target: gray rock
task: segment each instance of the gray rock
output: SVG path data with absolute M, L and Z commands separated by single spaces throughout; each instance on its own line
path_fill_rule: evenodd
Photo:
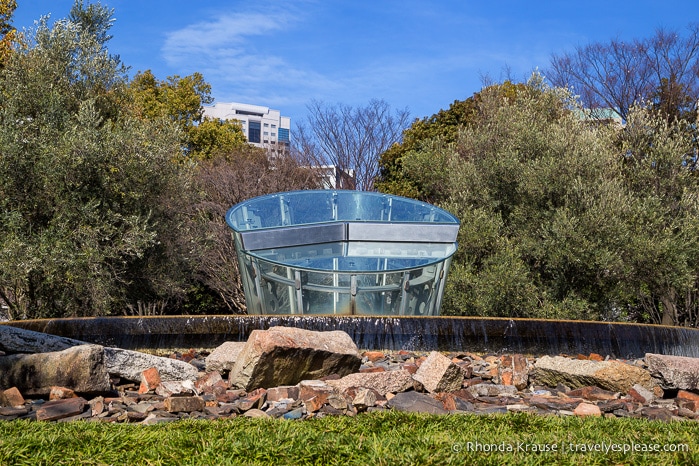
M 650 373 L 642 368 L 614 360 L 604 361 L 580 360 L 557 356 L 543 356 L 537 360 L 534 366 L 533 376 L 538 383 L 552 387 L 562 383 L 572 388 L 578 388 L 588 386 L 597 386 L 609 390 L 625 393 L 636 384 L 652 389 L 654 383 L 651 379 Z
M 305 379 L 320 379 L 332 374 L 343 376 L 355 372 L 361 366 L 361 357 L 355 344 L 346 332 L 340 331 L 320 332 L 288 327 L 273 327 L 267 330 L 253 330 L 230 373 L 229 380 L 231 385 L 248 391 L 261 387 L 267 388 L 283 385 L 294 385 Z
M 18 354 L 0 357 L 0 389 L 15 387 L 25 395 L 49 395 L 52 386 L 61 386 L 82 394 L 95 394 L 107 392 L 111 390 L 109 376 L 105 363 L 104 348 L 98 345 L 81 345 L 59 351 L 36 354 Z
M 400 370 L 370 373 L 358 373 L 350 374 L 340 379 L 327 381 L 328 384 L 343 392 L 350 388 L 357 387 L 369 388 L 376 391 L 379 395 L 384 396 L 389 393 L 397 393 L 406 391 L 413 387 L 413 378 L 408 370 Z
M 442 402 L 437 400 L 426 394 L 413 391 L 409 391 L 396 394 L 392 399 L 388 401 L 387 406 L 398 411 L 411 412 L 417 412 L 433 414 L 446 414 L 449 412 L 444 409 Z
M 206 368 L 206 372 L 217 371 L 226 374 L 232 370 L 239 355 L 246 343 L 244 342 L 224 342 L 207 356 L 205 360 Z
M 439 352 L 433 351 L 428 356 L 422 363 L 416 372 L 413 376 L 414 379 L 421 383 L 426 390 L 432 393 L 443 392 L 450 392 L 461 388 L 464 377 L 464 372 L 462 368 L 454 363 L 448 358 Z
M 469 386 L 466 390 L 475 397 L 494 397 L 506 395 L 515 395 L 517 392 L 517 388 L 511 385 L 507 385 L 484 383 Z
M 148 369 L 155 367 L 163 381 L 170 381 L 195 380 L 198 375 L 198 370 L 192 365 L 188 363 L 170 358 L 156 356 L 139 352 L 114 348 L 104 348 L 106 368 L 109 374 L 115 375 L 131 381 L 140 381 L 142 372 Z
M 64 337 L 18 328 L 5 324 L 0 324 L 0 350 L 9 354 L 16 353 L 37 353 L 61 351 L 73 347 L 87 344 L 86 342 Z
M 686 357 L 680 356 L 672 356 L 649 353 L 645 355 L 645 359 L 648 369 L 652 376 L 658 379 L 661 387 L 667 389 L 674 389 L 695 390 L 699 389 L 699 358 Z

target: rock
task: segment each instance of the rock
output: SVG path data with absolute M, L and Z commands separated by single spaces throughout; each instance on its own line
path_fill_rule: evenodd
M 25 400 L 20 391 L 15 387 L 13 387 L 0 392 L 0 406 L 7 407 L 15 407 L 24 406 Z
M 613 391 L 625 393 L 633 386 L 637 384 L 652 389 L 654 383 L 651 379 L 649 372 L 639 367 L 613 360 L 605 361 L 577 360 L 558 356 L 543 356 L 537 360 L 534 366 L 533 376 L 538 383 L 552 387 L 562 383 L 573 388 L 577 388 L 592 385 Z
M 441 392 L 448 392 L 460 389 L 464 378 L 464 373 L 461 367 L 439 352 L 432 351 L 413 376 L 413 379 L 421 383 L 426 390 L 432 393 Z
M 180 395 L 192 395 L 196 393 L 196 390 L 194 384 L 191 380 L 187 380 L 183 381 L 163 381 L 156 387 L 155 392 L 158 395 L 165 397 Z
M 209 393 L 213 391 L 214 387 L 218 385 L 223 383 L 223 379 L 221 375 L 218 371 L 211 371 L 213 372 L 208 372 L 204 375 L 196 379 L 194 383 L 194 386 L 198 393 L 203 393 L 201 392 Z M 223 387 L 227 386 L 224 382 Z
M 529 374 L 528 373 L 528 363 L 526 357 L 521 354 L 514 354 L 512 355 L 501 355 L 498 367 L 498 378 L 501 384 L 506 385 L 514 385 L 518 390 L 522 390 L 527 387 Z
M 36 419 L 40 421 L 51 421 L 78 415 L 83 413 L 87 401 L 81 397 L 77 397 L 75 398 L 71 398 L 49 401 L 41 405 L 41 407 L 36 410 Z
M 515 387 L 511 385 L 505 385 L 485 383 L 481 383 L 468 387 L 466 390 L 475 397 L 495 397 L 505 395 L 514 395 L 517 391 Z
M 73 398 L 77 397 L 76 393 L 72 390 L 64 387 L 52 386 L 49 395 L 49 400 L 55 400 L 62 399 Z
M 144 394 L 152 390 L 154 391 L 160 384 L 162 381 L 158 369 L 154 367 L 152 367 L 141 372 L 140 386 L 138 392 L 140 394 Z
M 346 332 L 340 331 L 320 332 L 288 327 L 273 327 L 267 330 L 253 330 L 230 373 L 229 382 L 233 386 L 250 390 L 260 387 L 267 388 L 282 385 L 294 385 L 302 380 L 317 379 L 333 374 L 343 376 L 357 371 L 362 362 L 355 344 Z
M 73 347 L 60 351 L 37 354 L 18 354 L 0 357 L 0 388 L 17 387 L 24 395 L 49 395 L 52 386 L 62 386 L 84 394 L 98 394 L 111 391 L 109 376 L 106 369 L 103 347 L 96 345 L 82 345 Z
M 587 416 L 602 416 L 601 411 L 597 405 L 589 403 L 583 402 L 578 405 L 573 411 L 576 416 L 586 417 Z
M 358 387 L 368 388 L 376 391 L 379 395 L 384 396 L 389 393 L 397 393 L 406 391 L 413 387 L 413 379 L 411 373 L 406 370 L 395 370 L 373 373 L 354 373 L 337 380 L 330 380 L 326 382 L 336 388 L 341 392 L 346 392 L 349 388 Z
M 353 406 L 355 407 L 358 412 L 362 412 L 367 410 L 367 409 L 376 405 L 377 398 L 374 390 L 366 388 L 361 388 L 357 390 L 355 395 L 352 401 Z
M 649 403 L 655 400 L 655 396 L 653 392 L 638 384 L 636 384 L 628 390 L 628 395 L 635 401 L 644 404 Z
M 572 397 L 581 397 L 589 401 L 605 401 L 617 399 L 619 398 L 618 393 L 607 390 L 594 386 L 588 386 L 580 388 L 574 390 L 570 390 L 567 394 L 567 396 Z M 636 384 L 637 387 L 641 385 Z
M 232 369 L 246 343 L 244 342 L 224 342 L 207 356 L 205 360 L 206 372 L 217 371 L 223 374 L 229 373 Z
M 84 345 L 88 343 L 82 341 L 24 329 L 13 327 L 9 325 L 0 325 L 0 350 L 9 354 L 16 353 L 41 353 L 62 351 L 71 347 Z
M 327 403 L 328 403 L 331 396 L 337 394 L 337 389 L 325 382 L 316 380 L 306 380 L 299 383 L 299 399 L 303 402 L 307 412 L 309 413 L 318 411 Z
M 281 401 L 282 400 L 297 399 L 299 396 L 299 389 L 298 385 L 292 386 L 284 386 L 274 387 L 267 390 L 267 400 L 271 402 Z
M 680 356 L 672 356 L 649 353 L 645 355 L 645 361 L 652 376 L 658 379 L 661 386 L 666 389 L 677 389 L 694 390 L 699 389 L 699 358 L 686 357 Z
M 398 411 L 411 412 L 420 412 L 432 414 L 446 414 L 449 412 L 444 409 L 442 402 L 433 398 L 426 394 L 412 391 L 398 393 L 388 401 L 387 406 Z
M 139 352 L 114 348 L 104 348 L 106 368 L 109 374 L 115 375 L 128 380 L 136 382 L 140 381 L 142 372 L 155 367 L 163 381 L 172 381 L 195 380 L 198 375 L 198 370 L 192 365 L 185 362 L 170 358 L 161 357 Z
M 172 396 L 164 399 L 165 408 L 169 413 L 203 411 L 205 404 L 204 400 L 198 396 Z

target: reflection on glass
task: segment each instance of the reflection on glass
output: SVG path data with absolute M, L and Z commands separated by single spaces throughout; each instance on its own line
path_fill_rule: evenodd
M 251 314 L 435 315 L 439 312 L 446 276 L 455 250 L 459 221 L 449 213 L 429 204 L 390 195 L 353 191 L 325 190 L 279 193 L 248 200 L 231 208 L 225 218 L 233 230 L 248 311 Z

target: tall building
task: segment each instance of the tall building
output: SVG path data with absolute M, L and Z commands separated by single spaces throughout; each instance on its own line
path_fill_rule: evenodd
M 282 152 L 288 152 L 290 143 L 290 117 L 282 116 L 279 110 L 275 110 L 262 106 L 232 102 L 233 103 L 217 103 L 212 106 L 204 106 L 204 116 L 221 120 L 237 120 L 241 122 L 243 131 L 249 143 L 258 147 L 267 148 Z

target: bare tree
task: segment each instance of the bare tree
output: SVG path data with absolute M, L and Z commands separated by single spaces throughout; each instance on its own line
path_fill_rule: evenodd
M 218 157 L 200 163 L 196 178 L 197 186 L 204 198 L 195 208 L 200 237 L 205 238 L 204 246 L 199 255 L 198 279 L 221 298 L 231 313 L 242 313 L 246 310 L 242 285 L 240 280 L 236 253 L 230 230 L 225 223 L 224 217 L 230 207 L 249 198 L 281 191 L 319 188 L 319 181 L 316 173 L 300 166 L 288 156 L 278 155 L 271 157 L 263 150 L 251 147 L 243 147 L 236 153 Z
M 580 96 L 583 104 L 592 109 L 612 108 L 625 120 L 630 108 L 637 104 L 644 105 L 651 103 L 670 118 L 692 110 L 699 97 L 699 24 L 688 27 L 688 33 L 684 38 L 676 32 L 659 29 L 652 38 L 628 42 L 613 40 L 608 43 L 595 43 L 579 47 L 572 53 L 552 56 L 550 69 L 545 73 L 553 85 L 573 88 L 574 92 Z
M 356 190 L 374 190 L 374 179 L 379 175 L 379 156 L 394 144 L 401 141 L 402 133 L 409 125 L 410 116 L 407 109 L 393 111 L 386 101 L 373 99 L 366 106 L 354 108 L 347 105 L 329 105 L 319 101 L 313 101 L 308 106 L 307 122 L 298 126 L 294 134 L 293 153 L 296 158 L 306 164 L 316 166 L 335 166 L 340 174 L 354 173 Z

